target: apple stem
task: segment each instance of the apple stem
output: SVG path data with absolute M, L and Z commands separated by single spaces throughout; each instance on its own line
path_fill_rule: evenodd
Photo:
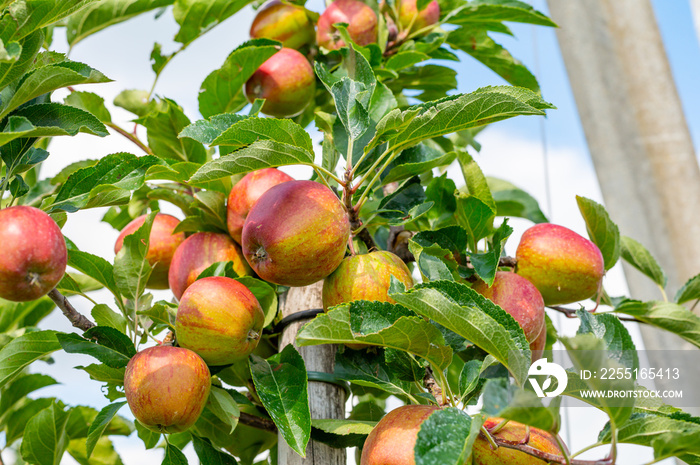
M 77 311 L 67 299 L 55 288 L 49 292 L 48 295 L 56 305 L 60 308 L 62 312 L 69 320 L 73 326 L 82 330 L 86 331 L 95 326 L 89 319 Z
M 356 254 L 354 243 L 352 235 L 348 238 L 348 245 L 350 252 L 351 256 L 355 256 Z
M 511 420 L 505 419 L 503 420 L 495 426 L 489 430 L 489 433 L 494 434 L 496 434 L 498 432 L 509 423 L 509 421 Z

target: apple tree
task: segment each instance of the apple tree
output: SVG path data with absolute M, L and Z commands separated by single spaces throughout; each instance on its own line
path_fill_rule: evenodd
M 191 443 L 201 463 L 277 463 L 278 439 L 302 456 L 311 440 L 339 448 L 359 447 L 362 465 L 530 463 L 615 464 L 620 442 L 652 447 L 655 460 L 674 457 L 700 465 L 700 420 L 658 400 L 632 396 L 623 401 L 585 397 L 583 392 L 602 389 L 640 393 L 637 351 L 622 320 L 653 325 L 700 347 L 700 319 L 685 306 L 700 300 L 700 275 L 690 279 L 673 298 L 647 302 L 606 294 L 603 275 L 621 258 L 649 277 L 650 286 L 666 287 L 665 273 L 643 245 L 621 234 L 603 206 L 583 197 L 576 198 L 588 232 L 588 240 L 562 225 L 550 224 L 533 197 L 506 181 L 485 176 L 472 155 L 479 150 L 478 133 L 486 126 L 513 117 L 542 117 L 556 108 L 544 99 L 534 75 L 489 35 L 509 32 L 508 21 L 555 27 L 549 18 L 521 1 L 485 0 L 337 0 L 319 12 L 308 11 L 301 1 L 258 5 L 250 40 L 232 50 L 222 65 L 189 90 L 198 96 L 199 114 L 192 120 L 173 99 L 144 90 L 123 90 L 113 104 L 133 113 L 133 122 L 147 137 L 114 123 L 97 85 L 110 79 L 98 70 L 51 50 L 54 31 L 62 27 L 71 47 L 110 26 L 144 13 L 172 14 L 179 27 L 177 52 L 165 56 L 157 43 L 150 54 L 155 78 L 197 39 L 252 2 L 220 0 L 2 0 L 0 8 L 0 427 L 17 463 L 58 464 L 66 452 L 81 464 L 122 464 L 109 437 L 136 434 L 146 448 L 163 447 L 165 465 L 188 463 L 181 449 Z M 95 363 L 76 367 L 101 384 L 109 404 L 99 411 L 35 393 L 57 382 L 40 368 L 57 351 L 91 356 Z M 597 461 L 581 460 L 559 438 L 561 395 L 545 402 L 535 391 L 560 389 L 562 395 L 583 401 L 610 417 L 592 447 L 603 446 Z M 139 149 L 73 163 L 51 178 L 43 177 L 40 168 L 50 154 L 53 136 L 127 137 Z M 104 221 L 121 232 L 110 260 L 91 254 L 59 230 L 75 211 L 102 208 Z M 313 418 L 308 395 L 309 379 L 340 385 L 355 399 L 345 418 Z M 306 323 L 289 345 L 280 338 L 289 320 L 278 311 L 288 292 L 312 285 L 322 301 L 318 308 L 295 308 Z M 456 66 L 468 54 L 466 67 L 487 66 L 508 83 L 457 94 Z M 555 342 L 568 352 L 571 363 L 556 382 L 527 383 L 529 371 L 544 364 Z M 318 345 L 337 346 L 332 374 L 308 371 L 298 348 Z M 512 258 L 504 253 L 514 217 L 532 221 Z M 575 336 L 559 335 L 544 307 L 581 321 Z M 76 333 L 38 328 L 56 307 L 71 321 Z M 312 168 L 311 179 L 293 179 L 276 168 L 293 164 Z M 623 374 L 606 381 L 584 376 L 582 369 Z M 114 295 L 109 303 L 96 302 L 90 294 L 100 288 Z M 450 179 L 445 170 L 459 165 L 464 180 Z M 150 289 L 170 289 L 170 297 L 156 301 Z M 51 94 L 60 88 L 70 91 L 62 102 Z M 76 300 L 91 309 L 88 316 L 76 311 Z M 385 412 L 395 401 L 406 405 Z M 136 421 L 122 416 L 129 407 Z

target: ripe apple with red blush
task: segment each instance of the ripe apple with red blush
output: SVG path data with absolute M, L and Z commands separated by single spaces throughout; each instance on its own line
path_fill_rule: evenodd
M 147 284 L 148 289 L 165 289 L 169 288 L 168 279 L 168 273 L 173 256 L 176 250 L 185 239 L 185 233 L 174 233 L 175 228 L 179 225 L 180 220 L 170 215 L 157 213 L 154 219 L 149 238 L 149 247 L 145 258 L 153 268 Z M 116 255 L 121 250 L 125 237 L 132 234 L 142 226 L 146 219 L 146 215 L 142 215 L 129 223 L 120 233 L 115 244 L 114 250 Z
M 251 270 L 246 261 L 239 246 L 226 234 L 207 232 L 198 232 L 187 238 L 176 250 L 171 263 L 168 276 L 170 288 L 177 299 L 180 299 L 185 291 L 205 269 L 217 262 L 233 261 L 233 269 L 239 276 L 252 274 Z
M 237 183 L 233 187 L 229 193 L 227 205 L 227 225 L 229 233 L 236 242 L 241 244 L 242 240 L 242 232 L 244 223 L 249 211 L 261 196 L 271 187 L 284 182 L 293 180 L 293 178 L 285 173 L 275 168 L 266 168 L 248 173 Z
M 20 302 L 34 300 L 45 295 L 55 287 L 64 276 L 67 263 L 67 250 L 65 240 L 60 228 L 48 214 L 34 207 L 26 206 L 14 206 L 0 210 L 0 242 L 2 249 L 0 256 L 0 297 L 10 301 Z
M 250 37 L 254 39 L 259 38 L 265 38 L 282 42 L 284 47 L 295 49 L 314 42 L 315 37 L 315 28 L 305 9 L 301 6 L 284 3 L 277 0 L 273 0 L 258 11 L 252 23 L 250 30 Z
M 371 7 L 359 0 L 336 0 L 327 7 L 318 20 L 316 37 L 318 45 L 328 50 L 340 49 L 346 45 L 334 27 L 335 23 L 348 23 L 347 32 L 355 43 L 362 46 L 377 42 L 378 32 L 378 21 L 376 13 Z
M 201 357 L 192 351 L 184 348 L 163 345 L 145 349 L 134 356 L 127 365 L 124 378 L 124 390 L 130 409 L 138 421 L 148 429 L 161 433 L 176 433 L 186 431 L 196 422 L 203 410 L 207 401 L 211 384 L 209 369 Z
M 242 235 L 242 248 L 246 259 L 255 272 L 264 280 L 286 286 L 304 286 L 317 282 L 332 273 L 341 264 L 350 234 L 350 223 L 346 209 L 334 192 L 322 184 L 311 181 L 288 181 L 272 187 L 261 196 L 250 211 L 244 225 Z
M 400 0 L 399 5 L 399 22 L 403 30 L 407 30 L 411 32 L 419 31 L 435 24 L 440 20 L 440 8 L 437 0 L 433 0 L 423 9 L 419 11 L 417 8 L 417 0 Z
M 293 117 L 301 113 L 314 98 L 316 87 L 315 74 L 307 58 L 296 50 L 289 48 L 283 48 L 263 63 L 248 80 L 245 85 L 245 94 L 248 101 L 252 103 L 257 99 L 266 99 L 261 110 L 264 114 L 279 118 Z
M 206 363 L 213 366 L 230 364 L 246 358 L 256 348 L 261 337 L 265 316 L 260 304 L 248 288 L 236 280 L 225 277 L 206 277 L 198 280 L 188 287 L 180 300 L 177 312 L 175 328 L 178 344 L 195 352 L 204 359 Z
M 516 250 L 516 273 L 532 282 L 542 295 L 546 305 L 556 305 L 576 302 L 594 297 L 600 288 L 605 271 L 602 254 L 594 243 L 566 227 L 542 222 L 525 231 Z
M 493 450 L 487 439 L 480 435 L 473 444 L 472 455 L 473 465 L 546 465 L 547 462 L 521 451 L 503 447 Z M 496 438 L 505 440 L 514 443 L 522 443 L 538 450 L 559 456 L 563 455 L 553 435 L 538 428 L 530 427 L 510 420 L 506 425 L 492 435 Z M 487 430 L 491 430 L 502 422 L 501 418 L 492 417 L 486 419 L 483 425 Z

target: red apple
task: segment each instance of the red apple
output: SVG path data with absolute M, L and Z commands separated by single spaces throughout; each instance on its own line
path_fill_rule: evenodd
M 171 261 L 175 252 L 178 247 L 185 239 L 184 233 L 172 233 L 181 221 L 170 215 L 158 213 L 154 220 L 149 238 L 149 248 L 146 257 L 153 270 L 146 286 L 152 289 L 168 289 L 168 273 Z M 125 237 L 132 234 L 144 224 L 147 215 L 143 215 L 130 222 L 121 232 L 118 237 L 114 248 L 115 254 L 121 250 L 123 243 Z
M 0 210 L 0 297 L 7 300 L 18 302 L 35 300 L 51 291 L 59 282 L 65 274 L 67 259 L 66 243 L 59 227 L 50 216 L 37 208 L 26 206 L 16 206 Z
M 285 173 L 275 168 L 267 168 L 255 171 L 247 174 L 237 183 L 233 187 L 229 194 L 227 206 L 227 222 L 228 230 L 232 238 L 240 244 L 242 240 L 242 231 L 244 223 L 249 211 L 262 194 L 275 185 L 288 181 L 293 180 L 293 178 Z
M 361 457 L 361 465 L 415 465 L 414 448 L 421 425 L 433 412 L 437 411 L 440 407 L 424 405 L 406 405 L 393 410 L 381 419 L 368 436 L 364 444 Z
M 245 222 L 242 235 L 243 253 L 254 271 L 264 280 L 286 286 L 305 286 L 323 279 L 335 270 L 343 259 L 350 233 L 349 219 L 345 208 L 333 191 L 322 184 L 310 181 L 288 181 L 272 187 L 262 195 L 250 211 Z
M 318 45 L 330 50 L 335 50 L 346 46 L 345 42 L 341 39 L 336 29 L 333 25 L 337 23 L 348 23 L 348 34 L 356 44 L 363 46 L 377 42 L 378 26 L 377 15 L 371 7 L 359 0 L 335 0 L 321 15 L 318 21 L 317 38 Z
M 417 0 L 400 0 L 399 5 L 399 22 L 404 30 L 409 29 L 412 31 L 418 31 L 435 24 L 440 20 L 440 8 L 437 0 L 434 0 L 430 3 L 421 11 L 417 11 Z
M 523 329 L 528 342 L 533 342 L 540 334 L 545 326 L 545 314 L 543 298 L 535 286 L 526 279 L 512 272 L 498 271 L 492 286 L 488 287 L 482 280 L 474 285 L 473 289 L 498 305 L 511 315 L 520 325 Z
M 547 223 L 542 223 L 529 228 L 523 235 L 516 251 L 517 266 L 516 270 L 517 274 L 524 277 L 534 284 L 543 296 L 546 305 L 555 305 L 576 302 L 593 297 L 599 289 L 605 272 L 602 254 L 594 243 L 565 227 Z
M 198 232 L 186 239 L 177 249 L 172 259 L 168 277 L 170 288 L 177 299 L 180 299 L 185 291 L 205 269 L 217 262 L 232 261 L 234 270 L 239 276 L 252 274 L 251 270 L 244 258 L 240 248 L 228 235 L 224 234 L 208 232 Z
M 323 301 L 324 309 L 346 302 L 357 300 L 364 300 L 396 303 L 387 295 L 392 275 L 405 285 L 407 289 L 413 287 L 413 281 L 410 271 L 403 261 L 393 253 L 385 251 L 376 251 L 367 254 L 350 256 L 345 258 L 337 269 L 324 280 L 323 291 Z
M 194 282 L 183 294 L 178 307 L 175 329 L 178 344 L 197 353 L 210 365 L 228 365 L 245 358 L 256 348 L 262 332 L 265 316 L 256 298 L 248 288 L 234 279 L 223 277 L 207 277 Z
M 314 71 L 305 56 L 293 49 L 283 48 L 260 66 L 245 84 L 245 93 L 248 100 L 252 103 L 257 99 L 266 99 L 261 111 L 265 114 L 279 118 L 291 117 L 300 114 L 309 103 L 314 99 L 316 84 Z
M 277 0 L 273 0 L 259 10 L 250 28 L 250 38 L 266 38 L 282 42 L 284 47 L 296 49 L 313 42 L 315 38 L 315 32 L 314 25 L 307 15 L 305 8 L 300 6 L 283 3 Z
M 523 452 L 501 446 L 496 450 L 492 450 L 487 440 L 480 435 L 475 440 L 472 451 L 473 465 L 545 465 L 549 463 Z M 523 443 L 541 451 L 561 456 L 561 451 L 557 444 L 556 440 L 550 433 L 534 427 L 529 427 L 529 437 L 526 425 L 512 421 L 509 421 L 505 426 L 493 435 L 494 437 L 517 443 Z M 483 425 L 490 431 L 503 420 L 499 418 L 488 418 Z
M 210 390 L 210 373 L 208 367 L 198 355 L 188 349 L 170 346 L 155 346 L 137 353 L 128 363 L 124 379 L 125 394 L 130 408 L 137 420 L 147 428 L 160 433 L 176 433 L 185 431 L 194 424 L 204 409 Z

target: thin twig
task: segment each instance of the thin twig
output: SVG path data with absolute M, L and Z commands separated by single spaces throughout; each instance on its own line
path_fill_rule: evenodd
M 47 294 L 61 310 L 63 313 L 69 320 L 73 326 L 84 331 L 88 330 L 96 325 L 83 315 L 77 311 L 67 299 L 66 297 L 61 294 L 58 290 L 54 288 Z
M 113 123 L 104 123 L 109 127 L 132 142 L 140 148 L 149 155 L 154 155 L 153 151 L 147 146 L 134 134 L 130 133 L 117 125 Z
M 352 231 L 359 230 L 359 231 L 356 235 L 366 246 L 369 251 L 378 250 L 378 248 L 367 228 L 363 227 L 363 223 L 359 217 L 358 210 L 352 203 L 352 193 L 349 187 L 352 180 L 351 170 L 346 170 L 345 177 L 345 187 L 343 193 L 343 200 L 349 216 L 350 225 Z
M 250 414 L 244 412 L 240 412 L 239 423 L 259 429 L 274 433 L 277 433 L 277 428 L 275 424 L 272 420 L 260 417 Z
M 520 441 L 511 441 L 492 435 L 491 437 L 497 446 L 520 451 L 538 458 L 547 463 L 553 463 L 563 465 L 567 465 L 567 459 L 563 456 L 550 453 L 540 450 L 527 444 L 524 444 Z M 598 460 L 589 460 L 571 459 L 568 465 L 613 465 L 612 457 L 608 457 Z M 483 432 L 480 434 L 486 439 L 487 439 Z
M 546 307 L 564 314 L 568 318 L 577 318 L 576 313 L 579 309 L 572 309 L 561 306 L 548 306 Z M 626 321 L 646 324 L 646 322 L 633 317 L 628 317 L 618 316 L 619 321 Z M 592 314 L 596 314 L 596 311 L 583 309 L 587 312 Z M 602 313 L 608 313 L 607 311 Z
M 447 400 L 445 395 L 443 391 L 437 382 L 434 377 L 434 373 L 430 367 L 426 367 L 426 373 L 423 379 L 424 385 L 430 392 L 437 401 L 439 406 L 443 406 L 447 404 Z

